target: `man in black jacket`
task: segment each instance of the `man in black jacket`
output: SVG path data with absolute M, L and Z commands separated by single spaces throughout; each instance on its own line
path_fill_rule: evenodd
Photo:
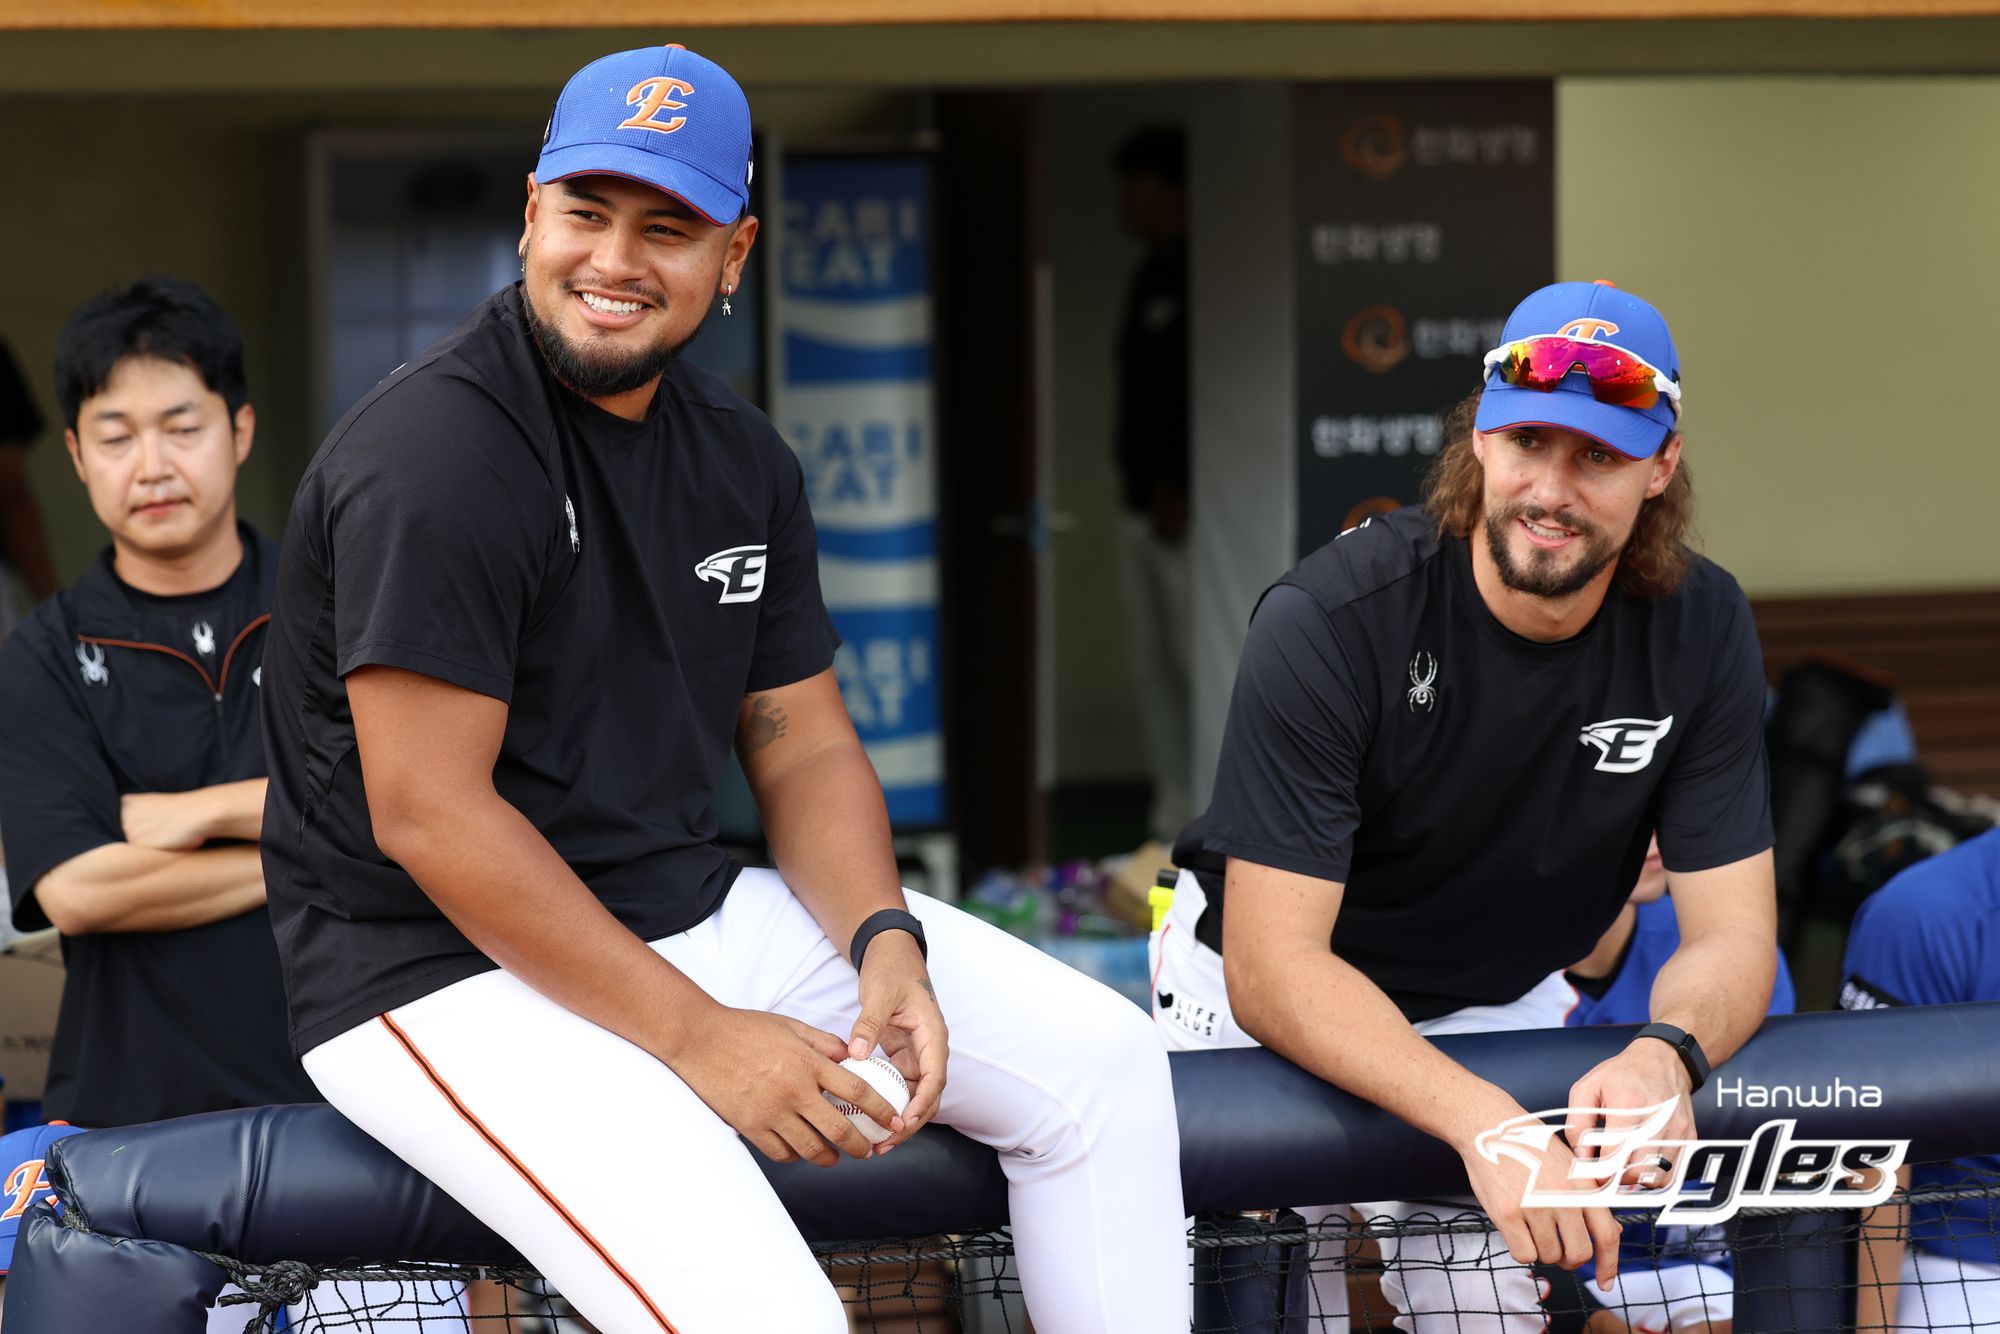
M 89 1127 L 116 1126 L 223 1108 L 318 1099 L 285 1042 L 286 1013 L 259 855 L 266 772 L 258 699 L 277 548 L 236 518 L 235 475 L 251 450 L 255 412 L 246 400 L 240 335 L 228 315 L 195 286 L 162 277 L 90 299 L 72 315 L 59 338 L 56 373 L 68 452 L 112 543 L 82 578 L 37 608 L 0 650 L 0 817 L 16 927 L 59 929 L 68 970 L 44 1101 L 45 1116 Z

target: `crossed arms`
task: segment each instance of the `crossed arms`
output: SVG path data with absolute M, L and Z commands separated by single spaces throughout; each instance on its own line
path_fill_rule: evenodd
M 45 915 L 62 934 L 73 936 L 107 932 L 156 932 L 186 929 L 233 917 L 264 904 L 265 891 L 257 840 L 261 831 L 266 779 L 256 778 L 177 793 L 131 793 L 119 799 L 123 840 L 105 843 L 61 862 L 41 877 L 34 891 Z M 217 847 L 205 846 L 213 840 L 234 840 Z

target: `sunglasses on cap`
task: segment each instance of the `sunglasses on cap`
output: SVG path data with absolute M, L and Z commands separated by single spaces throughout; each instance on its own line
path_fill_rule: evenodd
M 1602 403 L 1641 410 L 1655 407 L 1664 394 L 1676 418 L 1680 415 L 1680 384 L 1625 348 L 1592 339 L 1553 335 L 1544 335 L 1510 341 L 1484 354 L 1484 369 L 1507 386 L 1552 392 L 1575 370 L 1583 369 L 1593 398 Z

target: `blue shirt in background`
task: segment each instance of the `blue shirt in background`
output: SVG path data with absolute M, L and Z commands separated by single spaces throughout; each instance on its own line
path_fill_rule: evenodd
M 1564 1022 L 1569 1027 L 1650 1023 L 1650 993 L 1659 970 L 1679 946 L 1681 938 L 1671 896 L 1638 906 L 1633 935 L 1619 969 L 1602 996 L 1594 998 L 1579 993 L 1578 1002 Z M 1662 1228 L 1649 1219 L 1625 1218 L 1620 1246 L 1621 1268 L 1649 1267 L 1658 1268 L 1700 1262 L 1731 1270 L 1726 1247 L 1713 1238 L 1717 1230 L 1674 1226 Z M 1767 1014 L 1790 1014 L 1795 1008 L 1795 989 L 1784 957 L 1779 953 L 1774 991 Z M 1580 1271 L 1594 1277 L 1594 1264 Z
M 1905 869 L 1863 903 L 1853 922 L 1845 959 L 1841 1006 L 1852 1010 L 2000 1000 L 2000 832 L 1997 828 Z M 2000 1265 L 2000 1201 L 1989 1198 L 1913 1206 L 1910 1223 L 1914 1243 L 1939 1253 Z M 1982 1155 L 1939 1164 L 1914 1165 L 1912 1187 L 1991 1184 L 2000 1171 L 2000 1155 Z
M 1633 936 L 1619 970 L 1600 998 L 1579 994 L 1578 1002 L 1564 1022 L 1567 1027 L 1643 1024 L 1651 1022 L 1650 993 L 1659 970 L 1680 945 L 1680 933 L 1670 895 L 1639 906 Z M 1791 1014 L 1795 1008 L 1795 989 L 1783 954 L 1778 955 L 1775 988 L 1767 1014 Z

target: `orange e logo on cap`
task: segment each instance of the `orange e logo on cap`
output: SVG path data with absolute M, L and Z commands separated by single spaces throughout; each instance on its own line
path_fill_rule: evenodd
M 1587 317 L 1575 320 L 1563 326 L 1558 332 L 1559 336 L 1588 339 L 1601 339 L 1619 332 L 1621 328 L 1614 323 Z
M 696 91 L 683 80 L 667 76 L 658 76 L 641 82 L 628 91 L 625 99 L 626 105 L 639 105 L 640 109 L 616 128 L 641 129 L 670 134 L 686 125 L 686 116 L 675 116 L 664 122 L 653 119 L 662 110 L 683 110 L 687 103 L 671 100 L 675 95 L 690 96 Z
M 16 1166 L 0 1188 L 0 1197 L 10 1195 L 14 1197 L 11 1204 L 0 1216 L 1 1222 L 22 1216 L 36 1194 L 51 1189 L 44 1170 L 46 1162 L 42 1159 L 30 1159 Z

